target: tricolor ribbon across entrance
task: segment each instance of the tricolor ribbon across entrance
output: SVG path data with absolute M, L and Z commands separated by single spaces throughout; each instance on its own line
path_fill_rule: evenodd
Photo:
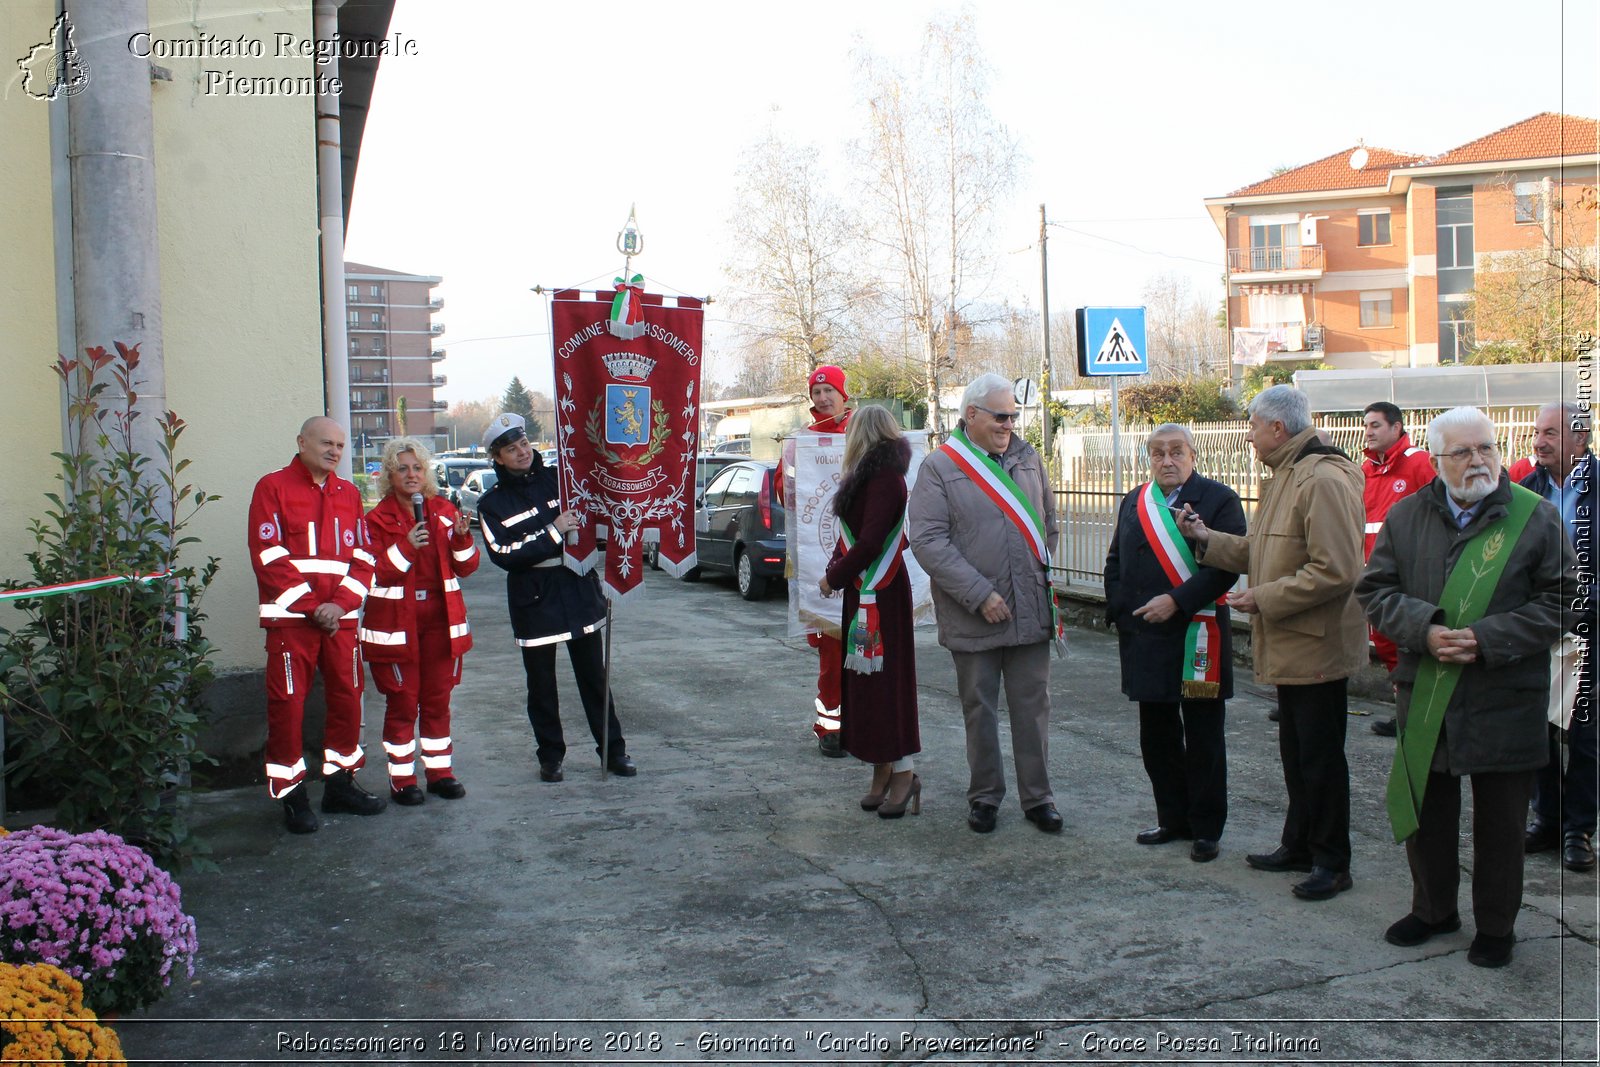
M 0 591 L 0 603 L 33 598 L 41 598 L 89 591 L 123 584 L 152 582 L 170 577 L 173 572 L 169 570 L 150 574 L 116 575 L 106 576 L 17 590 Z
M 1182 537 L 1174 519 L 1159 496 L 1158 488 L 1152 480 L 1139 488 L 1136 500 L 1136 512 L 1147 541 L 1174 589 L 1192 578 L 1198 567 L 1191 550 Z M 1180 691 L 1185 698 L 1214 699 L 1221 693 L 1220 630 L 1215 605 L 1209 604 L 1194 615 L 1187 628 Z

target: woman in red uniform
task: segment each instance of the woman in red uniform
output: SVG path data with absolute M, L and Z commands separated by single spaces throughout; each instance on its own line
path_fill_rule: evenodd
M 466 792 L 453 773 L 450 696 L 461 675 L 462 658 L 472 642 L 459 580 L 475 571 L 480 560 L 469 526 L 451 503 L 436 494 L 429 450 L 415 438 L 401 437 L 390 440 L 383 450 L 381 476 L 387 480 L 388 494 L 366 516 L 376 568 L 360 631 L 362 650 L 386 704 L 383 736 L 393 800 L 404 807 L 422 804 L 425 798 L 417 778 L 416 763 L 419 753 L 429 792 L 447 799 L 460 799 Z
M 824 596 L 845 591 L 841 624 L 843 661 L 841 743 L 844 750 L 875 767 L 870 789 L 860 800 L 861 807 L 889 819 L 920 810 L 920 781 L 914 773 L 912 756 L 920 751 L 910 578 L 903 563 L 909 448 L 894 417 L 883 407 L 858 408 L 846 433 L 841 482 L 833 500 L 842 536 L 819 587 Z

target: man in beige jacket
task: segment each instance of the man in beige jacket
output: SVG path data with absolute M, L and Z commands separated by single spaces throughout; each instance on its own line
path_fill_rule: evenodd
M 1190 511 L 1179 519 L 1184 533 L 1202 545 L 1196 558 L 1208 565 L 1248 574 L 1249 587 L 1228 597 L 1229 606 L 1252 617 L 1252 650 L 1257 681 L 1277 685 L 1280 710 L 1280 752 L 1289 800 L 1280 846 L 1272 852 L 1247 855 L 1247 864 L 1258 870 L 1310 872 L 1292 891 L 1301 899 L 1324 900 L 1350 888 L 1349 779 L 1345 753 L 1348 678 L 1367 660 L 1365 620 L 1351 592 L 1363 568 L 1363 475 L 1342 451 L 1317 439 L 1305 394 L 1286 384 L 1263 390 L 1250 405 L 1249 438 L 1259 460 L 1270 469 L 1248 536 L 1211 531 Z

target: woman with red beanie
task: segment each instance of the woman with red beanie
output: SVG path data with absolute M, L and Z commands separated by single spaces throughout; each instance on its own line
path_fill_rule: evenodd
M 362 653 L 386 702 L 383 733 L 392 799 L 401 806 L 421 805 L 426 797 L 417 783 L 416 764 L 419 753 L 429 792 L 446 799 L 460 799 L 466 792 L 452 771 L 451 692 L 460 681 L 462 656 L 473 645 L 459 579 L 473 573 L 481 561 L 469 526 L 452 504 L 437 495 L 427 448 L 415 438 L 397 437 L 385 444 L 379 476 L 387 481 L 389 492 L 366 516 L 376 570 L 360 630 Z

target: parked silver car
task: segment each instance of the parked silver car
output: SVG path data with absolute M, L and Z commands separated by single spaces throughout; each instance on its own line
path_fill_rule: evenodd
M 466 479 L 458 491 L 458 507 L 469 526 L 480 524 L 478 513 L 478 499 L 497 483 L 497 473 L 492 469 L 473 471 Z

